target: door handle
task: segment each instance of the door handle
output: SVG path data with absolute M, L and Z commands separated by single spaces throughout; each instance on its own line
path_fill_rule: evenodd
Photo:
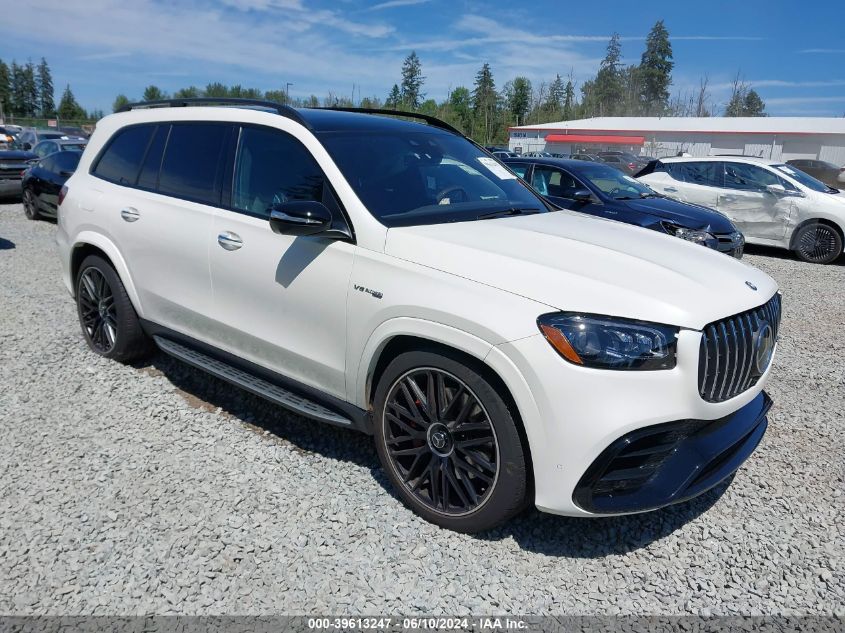
M 219 245 L 226 250 L 232 251 L 242 248 L 243 243 L 242 239 L 237 234 L 227 231 L 219 234 L 217 240 Z
M 677 188 L 673 187 L 666 187 L 665 186 L 664 191 L 674 193 L 678 191 Z
M 140 217 L 138 210 L 132 207 L 126 207 L 121 210 L 121 217 L 126 221 L 131 223 L 137 221 Z

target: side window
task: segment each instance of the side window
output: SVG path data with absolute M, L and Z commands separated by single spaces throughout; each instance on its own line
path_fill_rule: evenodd
M 170 129 L 170 125 L 166 124 L 157 126 L 142 163 L 140 172 L 138 177 L 137 186 L 142 189 L 153 190 L 157 189 L 160 170 L 165 146 Z
M 725 162 L 725 187 L 733 189 L 752 191 L 763 191 L 770 184 L 784 184 L 782 180 L 774 174 L 757 166 L 741 163 Z
M 171 127 L 161 167 L 158 190 L 160 193 L 207 204 L 219 204 L 222 176 L 221 155 L 225 146 L 226 138 L 231 129 L 230 124 L 204 123 L 174 123 Z
M 518 175 L 519 177 L 524 179 L 526 173 L 528 169 L 528 164 L 520 164 L 508 163 L 508 167 Z
M 700 162 L 690 162 L 670 163 L 671 168 L 670 173 L 674 179 L 684 182 L 706 186 L 720 186 L 719 169 L 720 163 L 713 161 L 704 161 Z
M 38 166 L 46 171 L 50 171 L 51 172 L 55 170 L 55 157 L 51 155 L 46 158 L 42 159 L 38 164 Z
M 155 126 L 150 124 L 125 128 L 117 132 L 97 161 L 92 173 L 101 178 L 118 184 L 130 186 L 135 184 L 140 164 L 149 143 L 150 138 Z
M 241 133 L 236 157 L 232 195 L 232 208 L 238 211 L 261 217 L 269 217 L 272 205 L 294 200 L 310 200 L 322 202 L 330 209 L 335 210 L 337 206 L 329 189 L 325 183 L 325 176 L 310 152 L 297 140 L 284 132 L 267 128 L 243 127 Z
M 56 144 L 52 142 L 45 142 L 40 143 L 36 145 L 33 151 L 40 159 L 51 154 L 56 151 Z
M 581 183 L 568 173 L 558 169 L 543 167 L 537 167 L 534 172 L 534 180 L 541 183 L 546 189 L 546 195 L 563 198 L 573 199 L 575 191 L 586 188 Z

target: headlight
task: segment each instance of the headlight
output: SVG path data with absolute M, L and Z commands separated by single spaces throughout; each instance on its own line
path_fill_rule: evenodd
M 708 232 L 703 230 L 691 229 L 668 223 L 663 223 L 664 227 L 670 234 L 685 240 L 711 248 L 717 248 L 718 244 L 718 240 L 715 236 Z
M 574 364 L 596 368 L 626 370 L 649 370 L 670 369 L 675 367 L 678 328 L 660 324 L 596 315 L 569 313 L 552 313 L 538 317 L 538 326 L 548 341 L 563 358 Z

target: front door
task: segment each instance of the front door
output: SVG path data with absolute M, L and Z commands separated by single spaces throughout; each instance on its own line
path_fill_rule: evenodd
M 724 185 L 718 194 L 717 209 L 731 219 L 746 237 L 773 240 L 782 239 L 786 233 L 790 217 L 794 212 L 794 196 L 769 192 L 766 187 L 772 184 L 778 184 L 790 189 L 791 185 L 773 173 L 759 166 L 743 163 L 725 161 L 724 166 Z
M 532 186 L 539 192 L 555 204 L 566 209 L 606 218 L 620 220 L 618 210 L 612 209 L 598 202 L 593 197 L 590 201 L 576 200 L 574 196 L 575 192 L 581 190 L 589 190 L 589 188 L 563 169 L 555 167 L 542 165 L 535 165 L 532 174 Z
M 215 216 L 213 236 L 209 245 L 211 274 L 214 293 L 215 344 L 220 348 L 307 385 L 316 387 L 345 399 L 346 305 L 355 248 L 351 241 L 339 241 L 316 236 L 290 236 L 273 233 L 268 222 L 271 206 L 291 200 L 314 200 L 323 202 L 335 215 L 335 227 L 345 229 L 349 227 L 320 167 L 307 149 L 295 138 L 277 129 L 243 126 L 239 135 L 230 200 Z

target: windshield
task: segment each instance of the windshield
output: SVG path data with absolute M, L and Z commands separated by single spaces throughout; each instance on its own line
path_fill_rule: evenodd
M 390 227 L 472 220 L 500 211 L 509 211 L 514 215 L 523 212 L 544 212 L 549 210 L 538 196 L 518 180 L 516 176 L 499 162 L 463 138 L 442 132 L 345 131 L 318 133 L 321 141 L 360 199 L 380 222 Z
M 625 199 L 638 198 L 650 195 L 657 195 L 651 188 L 618 170 L 614 168 L 598 164 L 588 164 L 578 169 L 577 176 L 588 181 L 593 186 L 610 198 L 619 199 Z
M 782 164 L 775 164 L 774 168 L 787 175 L 798 182 L 802 185 L 814 191 L 821 192 L 827 192 L 833 189 L 802 171 L 790 165 Z

